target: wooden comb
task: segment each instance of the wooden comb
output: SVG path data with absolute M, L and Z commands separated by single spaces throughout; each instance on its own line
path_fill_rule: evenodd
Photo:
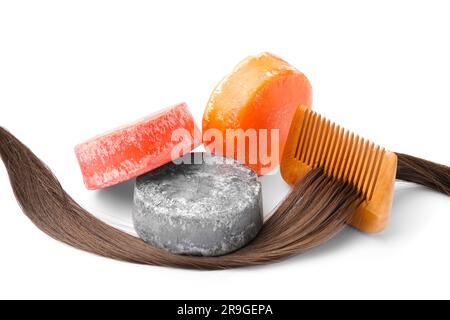
M 347 130 L 316 113 L 303 107 L 299 107 L 292 122 L 281 162 L 281 173 L 284 180 L 292 186 L 311 170 L 319 167 L 323 168 L 326 174 L 351 184 L 361 194 L 363 201 L 357 209 L 350 223 L 354 227 L 365 232 L 373 233 L 382 231 L 388 223 L 392 204 L 395 179 L 397 167 L 397 155 Z

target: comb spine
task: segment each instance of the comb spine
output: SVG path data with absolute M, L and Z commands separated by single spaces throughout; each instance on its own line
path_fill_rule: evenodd
M 335 128 L 333 131 L 330 149 L 329 149 L 327 154 L 326 156 L 326 160 L 323 167 L 324 167 L 325 172 L 329 175 L 330 175 L 329 169 L 330 169 L 332 158 L 335 151 L 337 145 L 336 141 L 338 140 L 338 133 L 339 133 L 341 129 L 339 125 L 335 127 Z
M 367 197 L 369 201 L 372 199 L 376 184 L 381 168 L 386 150 L 383 148 L 381 148 L 380 157 L 380 158 L 377 164 L 377 168 L 375 170 L 374 182 L 373 183 Z
M 313 139 L 313 133 L 317 124 L 317 115 L 315 112 L 311 112 L 310 123 L 308 127 L 306 142 L 306 144 L 303 150 L 302 157 L 301 155 L 300 161 L 307 163 L 306 160 L 314 142 Z
M 359 149 L 359 143 L 360 139 L 359 135 L 355 135 L 352 144 L 352 148 L 350 151 L 349 161 L 345 169 L 343 180 L 347 182 L 349 181 L 354 162 Z
M 297 140 L 297 145 L 295 154 L 295 158 L 298 159 L 299 159 L 299 153 L 303 147 L 304 142 L 306 134 L 305 131 L 305 126 L 307 125 L 309 118 L 309 114 L 310 116 L 309 110 L 306 110 L 304 115 L 300 131 L 300 137 L 298 141 Z
M 321 115 L 317 114 L 316 115 L 316 120 L 313 132 L 312 142 L 309 149 L 308 149 L 306 161 L 311 167 L 314 167 L 314 163 L 312 163 L 313 154 L 314 154 L 318 144 L 318 137 L 322 124 L 322 119 Z
M 363 187 L 363 193 L 367 195 L 372 182 L 373 177 L 376 165 L 377 165 L 378 154 L 380 149 L 381 148 L 377 145 L 372 151 L 372 163 L 371 163 L 369 176 L 367 178 Z
M 348 131 L 344 128 L 342 128 L 339 141 L 339 147 L 337 151 L 336 152 L 336 156 L 333 162 L 332 169 L 332 175 L 338 179 L 340 178 L 337 175 L 340 168 L 339 166 L 342 161 L 342 157 L 345 150 L 344 150 L 346 146 L 348 137 Z
M 323 119 L 325 122 L 324 126 L 324 130 L 325 132 L 323 137 L 321 140 L 321 145 L 319 146 L 317 154 L 316 153 L 315 158 L 314 162 L 316 163 L 316 166 L 320 166 L 321 165 L 322 157 L 323 154 L 327 144 L 330 137 L 331 128 L 331 124 L 330 120 L 327 120 Z
M 356 176 L 354 178 L 351 182 L 357 189 L 359 191 L 360 191 L 358 187 L 358 182 L 360 179 L 363 172 L 364 167 L 367 156 L 367 151 L 370 145 L 370 144 L 369 140 L 365 140 L 364 146 L 363 149 L 360 160 L 358 163 L 358 167 Z
M 351 132 L 347 131 L 348 134 L 346 140 L 346 145 L 345 150 L 342 157 L 342 161 L 339 165 L 340 169 L 336 178 L 344 180 L 345 171 L 349 160 L 351 151 L 353 147 L 354 132 L 350 133 Z

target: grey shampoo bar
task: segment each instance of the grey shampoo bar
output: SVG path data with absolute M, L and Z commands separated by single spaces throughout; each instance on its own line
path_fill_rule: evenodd
M 152 245 L 177 254 L 208 256 L 215 256 L 227 254 L 244 246 L 256 236 L 263 225 L 261 185 L 255 172 L 249 168 L 232 159 L 197 152 L 192 153 L 137 178 L 134 196 L 133 219 L 135 228 L 139 236 L 145 241 Z

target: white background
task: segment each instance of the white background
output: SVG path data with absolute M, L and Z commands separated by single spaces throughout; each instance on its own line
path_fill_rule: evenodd
M 204 107 L 215 84 L 244 57 L 264 51 L 275 53 L 297 67 L 309 77 L 314 90 L 314 109 L 391 150 L 405 152 L 450 165 L 449 137 L 450 79 L 450 9 L 448 1 L 266 1 L 17 1 L 0 1 L 0 124 L 15 134 L 48 163 L 69 193 L 83 205 L 98 215 L 126 225 L 130 218 L 132 184 L 126 184 L 106 191 L 94 192 L 85 190 L 73 152 L 74 145 L 92 136 L 181 101 L 186 101 L 200 123 Z M 415 185 L 397 184 L 391 223 L 385 232 L 377 235 L 366 235 L 349 228 L 327 244 L 306 254 L 275 265 L 219 272 L 199 272 L 135 265 L 113 261 L 81 252 L 56 242 L 37 230 L 21 212 L 14 199 L 4 168 L 0 164 L 0 298 L 146 298 L 163 299 L 232 298 L 236 299 L 317 298 L 450 298 L 450 231 L 450 199 Z M 280 177 L 263 177 L 266 215 L 287 190 Z

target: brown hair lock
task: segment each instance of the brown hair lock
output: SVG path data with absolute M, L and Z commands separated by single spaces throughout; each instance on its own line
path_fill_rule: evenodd
M 0 127 L 0 155 L 6 167 L 15 196 L 23 211 L 38 228 L 53 238 L 76 248 L 109 258 L 128 262 L 152 265 L 200 269 L 222 269 L 271 263 L 306 251 L 323 243 L 338 233 L 350 219 L 361 198 L 358 192 L 351 186 L 325 174 L 322 168 L 313 169 L 292 190 L 270 217 L 257 237 L 245 247 L 233 253 L 219 257 L 200 257 L 176 255 L 150 246 L 139 239 L 104 223 L 85 210 L 67 194 L 49 168 L 23 144 L 9 132 Z M 450 168 L 403 154 L 398 154 L 399 160 L 397 178 L 403 180 L 421 184 L 448 195 L 450 194 Z

